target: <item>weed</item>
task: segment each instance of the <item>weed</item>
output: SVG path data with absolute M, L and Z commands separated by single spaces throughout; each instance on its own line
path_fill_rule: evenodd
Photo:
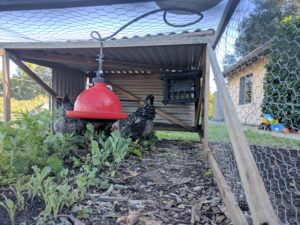
M 38 193 L 42 185 L 43 180 L 48 176 L 51 171 L 51 168 L 49 167 L 44 167 L 41 171 L 38 167 L 34 166 L 32 168 L 34 172 L 34 173 L 31 177 L 30 182 L 28 182 L 28 187 L 29 195 L 31 196 L 31 200 L 32 202 L 34 198 Z
M 58 214 L 61 210 L 62 210 L 64 206 L 69 206 L 73 205 L 76 200 L 76 195 L 75 197 L 74 192 L 71 191 L 71 186 L 65 183 L 61 185 L 57 185 L 57 184 L 53 182 L 53 178 L 48 177 L 44 182 L 43 185 L 41 192 L 45 204 L 44 217 L 49 217 L 52 212 L 55 219 L 56 221 Z
M 5 196 L 3 194 L 4 200 L 4 202 L 0 202 L 0 207 L 1 205 L 4 209 L 5 208 L 9 215 L 12 225 L 16 224 L 15 223 L 15 214 L 17 207 L 13 201 L 9 199 Z
M 23 210 L 24 210 L 25 204 L 25 199 L 22 192 L 25 190 L 25 185 L 23 185 L 18 181 L 17 183 L 12 186 L 14 187 L 11 187 L 11 189 L 13 192 L 17 200 L 17 205 Z
M 204 173 L 203 175 L 207 177 L 209 177 L 213 176 L 213 173 L 211 169 L 207 169 Z

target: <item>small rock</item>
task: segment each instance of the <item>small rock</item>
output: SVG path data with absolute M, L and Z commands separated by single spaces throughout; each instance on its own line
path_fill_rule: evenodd
M 183 204 L 179 204 L 177 207 L 177 208 L 182 209 L 186 208 L 185 207 L 185 205 Z
M 144 204 L 143 206 L 143 201 L 141 200 L 129 200 L 128 202 L 129 206 L 135 209 L 139 209 L 143 208 Z
M 203 188 L 203 186 L 197 186 L 193 188 L 193 191 L 201 191 Z

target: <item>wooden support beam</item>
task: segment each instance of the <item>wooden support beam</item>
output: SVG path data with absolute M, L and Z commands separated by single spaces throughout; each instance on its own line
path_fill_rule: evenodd
M 35 81 L 46 91 L 53 97 L 56 98 L 58 96 L 56 92 L 51 88 L 43 81 L 40 79 L 38 75 L 37 75 L 27 66 L 20 60 L 14 55 L 12 54 L 10 54 L 10 59 L 26 73 Z
M 163 112 L 160 108 L 156 107 L 155 109 L 156 113 L 157 113 L 162 117 L 184 128 L 189 131 L 193 132 L 195 130 L 192 127 L 179 120 L 179 119 L 167 113 Z M 134 100 L 140 104 L 142 105 L 144 104 L 144 100 L 138 97 L 115 84 L 109 81 L 107 83 L 111 85 L 112 85 L 113 88 L 117 90 L 123 95 L 132 100 Z
M 10 80 L 9 61 L 9 53 L 7 50 L 3 49 L 2 51 L 3 55 L 3 71 L 2 75 L 3 89 L 3 96 L 4 122 L 9 122 L 11 119 L 11 111 L 10 92 Z
M 235 197 L 227 183 L 225 178 L 222 173 L 210 149 L 208 147 L 204 147 L 208 155 L 208 159 L 210 164 L 210 168 L 212 169 L 214 176 L 214 178 L 216 182 L 221 195 L 225 204 L 226 209 L 228 213 L 232 223 L 235 225 L 248 225 L 248 223 L 245 218 L 237 202 Z
M 183 45 L 207 44 L 210 40 L 215 31 L 209 30 L 204 31 L 176 34 L 160 36 L 155 35 L 155 36 L 136 38 L 109 40 L 104 42 L 103 48 L 118 48 L 129 47 L 162 46 Z M 75 49 L 86 48 L 84 49 L 94 48 L 99 49 L 99 42 L 95 41 L 81 41 L 79 42 L 28 42 L 26 43 L 22 42 L 18 42 L 0 43 L 0 48 L 15 49 L 58 49 L 62 48 L 67 49 Z
M 213 38 L 212 45 L 212 46 L 214 49 L 217 45 L 222 36 L 225 29 L 237 7 L 240 2 L 240 0 L 229 0 L 224 11 L 217 29 Z
M 273 208 L 268 194 L 266 190 L 253 156 L 251 152 L 250 148 L 237 114 L 224 80 L 223 76 L 214 51 L 209 42 L 207 48 L 217 88 L 220 93 L 220 101 L 228 130 L 239 173 L 242 183 L 253 220 L 254 225 L 280 225 L 279 220 Z
M 209 103 L 209 90 L 210 72 L 210 62 L 208 52 L 206 48 L 206 53 L 205 70 L 205 74 L 204 91 L 204 95 L 203 114 L 203 142 L 202 142 L 205 148 L 208 148 L 208 121 Z
M 81 65 L 93 67 L 97 67 L 98 66 L 98 62 L 96 58 L 70 55 L 56 54 L 42 52 L 38 53 L 26 52 L 28 53 L 24 53 L 14 54 L 20 58 L 25 60 L 32 59 L 39 60 L 43 60 L 52 62 L 70 64 L 77 65 Z M 154 65 L 137 63 L 133 62 L 124 62 L 122 61 L 105 59 L 104 62 L 104 67 L 114 68 L 136 70 L 154 70 L 158 71 L 161 69 L 183 69 L 181 68 L 174 68 L 171 66 L 169 67 Z
M 0 49 L 0 56 L 3 56 L 4 54 L 4 49 Z
M 201 71 L 203 71 L 202 78 L 200 82 L 200 94 L 198 102 L 196 105 L 195 120 L 195 127 L 197 127 L 199 133 L 199 121 L 201 117 L 201 113 L 203 113 L 203 109 L 204 93 L 204 87 L 206 76 L 205 77 L 206 66 L 205 68 L 206 62 L 206 51 L 204 50 L 203 49 L 202 54 L 200 58 L 202 59 L 202 60 L 200 64 Z

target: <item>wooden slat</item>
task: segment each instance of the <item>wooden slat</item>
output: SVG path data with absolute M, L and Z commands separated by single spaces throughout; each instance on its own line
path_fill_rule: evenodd
M 190 126 L 181 121 L 177 118 L 171 115 L 166 113 L 160 109 L 161 108 L 156 107 L 155 111 L 162 117 L 170 121 L 171 121 L 176 124 L 181 126 L 186 129 L 190 131 L 191 131 L 195 130 Z M 112 85 L 113 88 L 118 90 L 123 95 L 129 98 L 129 99 L 136 100 L 139 104 L 143 105 L 144 103 L 144 101 L 140 98 L 136 96 L 115 84 L 109 81 L 107 83 L 111 85 Z
M 10 54 L 10 59 L 26 73 L 35 81 L 46 91 L 52 96 L 55 98 L 58 96 L 56 92 L 51 88 L 43 81 L 40 79 L 38 75 L 37 75 L 27 66 L 20 60 L 15 56 L 12 54 Z
M 276 215 L 261 177 L 252 154 L 247 140 L 244 134 L 243 129 L 239 120 L 228 90 L 225 83 L 221 70 L 218 64 L 217 59 L 212 46 L 208 43 L 207 48 L 217 88 L 220 93 L 221 101 L 220 101 L 224 114 L 230 137 L 239 173 L 243 186 L 252 217 L 255 225 L 279 225 L 279 220 Z
M 161 36 L 156 36 L 136 38 L 125 39 L 111 40 L 104 42 L 103 48 L 113 48 L 132 47 L 155 46 L 163 46 L 182 45 L 205 44 L 209 42 L 214 32 L 210 30 L 205 31 L 196 32 L 176 34 Z M 30 42 L 26 43 L 22 42 L 18 42 L 0 43 L 0 48 L 15 49 L 57 49 L 62 48 L 69 49 L 78 48 L 76 49 L 85 48 L 99 48 L 99 43 L 96 41 L 81 41 L 79 42 Z
M 2 77 L 3 87 L 3 102 L 4 122 L 7 122 L 11 120 L 11 105 L 10 96 L 11 98 L 10 91 L 10 80 L 9 61 L 9 52 L 6 50 L 2 50 L 3 56 L 3 73 Z
M 210 62 L 207 49 L 206 48 L 206 52 L 205 71 L 205 75 L 204 92 L 204 96 L 203 115 L 203 144 L 205 148 L 208 148 L 208 121 L 209 103 L 209 90 L 210 72 Z
M 197 106 L 197 110 L 195 112 L 195 127 L 199 128 L 199 122 L 202 110 L 203 103 L 204 97 L 204 88 L 205 76 L 202 76 L 202 79 L 200 81 L 200 94 L 198 102 L 196 105 Z M 200 66 L 201 65 L 200 69 L 201 68 L 205 73 L 205 65 L 206 57 L 205 50 L 204 52 L 203 50 L 201 59 L 202 59 Z
M 225 204 L 226 209 L 228 213 L 232 223 L 235 225 L 248 225 L 248 223 L 245 218 L 230 188 L 227 183 L 225 178 L 222 173 L 212 153 L 207 146 L 205 149 L 208 154 L 209 163 L 214 175 L 214 178 L 216 182 L 221 195 Z

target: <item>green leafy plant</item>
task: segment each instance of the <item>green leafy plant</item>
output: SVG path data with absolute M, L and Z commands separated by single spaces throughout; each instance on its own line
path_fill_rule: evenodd
M 17 201 L 17 205 L 23 210 L 24 210 L 25 204 L 25 198 L 23 194 L 23 192 L 25 189 L 25 185 L 22 185 L 19 181 L 15 183 L 11 189 L 13 192 L 15 196 Z
M 279 26 L 279 29 L 276 34 L 276 38 L 273 39 L 270 50 L 269 56 L 269 60 L 266 66 L 266 74 L 264 80 L 264 96 L 262 106 L 263 113 L 269 113 L 276 119 L 277 119 L 287 127 L 294 129 L 300 129 L 300 121 L 299 110 L 300 100 L 299 95 L 300 86 L 298 74 L 299 74 L 299 61 L 296 59 L 299 58 L 299 52 L 297 46 L 297 42 L 299 45 L 300 27 L 300 15 L 294 17 L 290 16 L 285 17 Z
M 64 206 L 69 206 L 73 205 L 76 199 L 75 192 L 70 191 L 72 190 L 71 186 L 66 183 L 64 183 L 61 185 L 56 184 L 53 180 L 53 178 L 49 177 L 44 181 L 43 186 L 41 190 L 42 195 L 45 205 L 44 216 L 49 217 L 53 212 L 53 215 L 55 219 L 56 220 L 58 216 L 58 213 L 62 210 Z
M 15 215 L 17 207 L 13 201 L 9 199 L 5 196 L 3 194 L 4 202 L 0 202 L 0 207 L 1 205 L 4 209 L 5 208 L 9 215 L 12 225 L 16 224 L 15 223 Z
M 44 167 L 41 171 L 38 167 L 34 166 L 32 168 L 34 172 L 35 173 L 31 176 L 30 183 L 29 181 L 27 185 L 29 193 L 29 194 L 31 197 L 31 201 L 33 201 L 34 197 L 37 195 L 40 190 L 42 186 L 42 184 L 44 180 L 49 174 L 51 172 L 51 168 L 49 167 Z

